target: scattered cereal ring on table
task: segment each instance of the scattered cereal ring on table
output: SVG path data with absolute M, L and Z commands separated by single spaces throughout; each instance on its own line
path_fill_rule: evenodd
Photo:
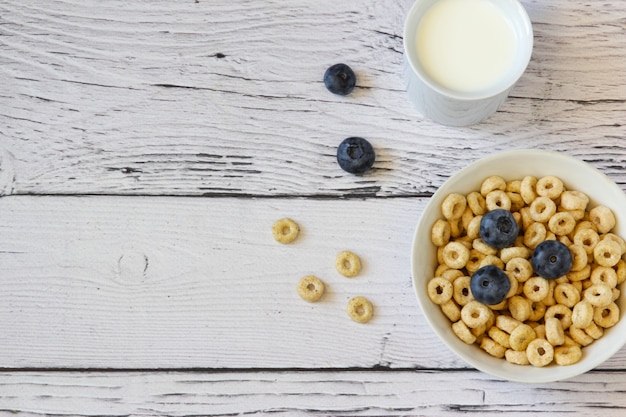
M 297 291 L 300 297 L 304 300 L 310 302 L 315 302 L 319 300 L 324 293 L 325 289 L 324 283 L 318 278 L 312 275 L 302 277 L 297 286 Z
M 289 218 L 282 218 L 274 223 L 272 229 L 275 240 L 281 243 L 286 244 L 292 242 L 297 236 L 299 232 L 299 227 L 296 222 Z
M 352 252 L 348 251 L 343 251 L 337 254 L 335 265 L 338 272 L 346 277 L 352 278 L 358 274 L 361 268 L 361 264 L 360 259 L 357 255 Z
M 362 296 L 358 296 L 350 299 L 347 308 L 347 312 L 351 319 L 359 323 L 366 323 L 372 318 L 373 314 L 373 307 L 371 302 L 366 298 Z

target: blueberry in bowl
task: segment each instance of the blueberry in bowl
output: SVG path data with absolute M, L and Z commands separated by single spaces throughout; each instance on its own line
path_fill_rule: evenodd
M 509 278 L 503 270 L 494 265 L 487 265 L 480 268 L 472 275 L 470 283 L 470 290 L 475 299 L 483 304 L 494 305 L 501 303 L 505 298 L 511 288 L 511 284 Z
M 550 279 L 555 279 L 565 275 L 571 270 L 573 262 L 572 254 L 567 246 L 561 242 L 556 240 L 547 240 L 538 244 L 533 251 L 532 260 L 532 266 L 534 271 L 543 278 Z
M 511 212 L 504 209 L 498 209 L 487 212 L 482 218 L 480 224 L 480 235 L 484 242 L 497 249 L 501 249 L 512 245 L 515 241 L 518 235 L 519 231 L 517 223 Z

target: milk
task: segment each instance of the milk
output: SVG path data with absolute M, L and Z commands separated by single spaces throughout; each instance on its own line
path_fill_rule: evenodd
M 432 5 L 422 18 L 417 28 L 416 41 L 418 58 L 425 71 L 434 82 L 446 88 L 463 93 L 475 93 L 485 91 L 497 84 L 513 69 L 517 43 L 516 33 L 512 24 L 498 6 L 491 0 L 440 0 Z

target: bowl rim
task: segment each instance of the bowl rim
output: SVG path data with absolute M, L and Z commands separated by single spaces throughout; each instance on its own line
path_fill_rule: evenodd
M 434 245 L 428 241 L 430 250 L 423 250 L 423 238 L 430 235 L 430 229 L 435 219 L 441 217 L 439 207 L 444 197 L 451 192 L 468 193 L 472 190 L 458 188 L 464 184 L 473 183 L 476 191 L 483 179 L 490 175 L 501 175 L 507 180 L 522 178 L 508 178 L 501 172 L 494 172 L 479 176 L 475 175 L 491 165 L 498 165 L 512 167 L 512 171 L 523 169 L 530 171 L 525 175 L 532 175 L 540 178 L 554 171 L 565 172 L 572 178 L 578 176 L 588 182 L 598 181 L 602 186 L 590 190 L 578 189 L 575 185 L 568 188 L 584 192 L 590 196 L 591 206 L 601 204 L 596 197 L 600 192 L 607 192 L 606 200 L 600 202 L 615 211 L 617 222 L 615 229 L 619 229 L 621 236 L 626 236 L 626 215 L 620 220 L 618 206 L 626 207 L 626 195 L 622 189 L 606 175 L 585 161 L 561 152 L 535 149 L 518 149 L 494 153 L 470 163 L 450 176 L 433 195 L 421 214 L 413 236 L 410 259 L 413 288 L 422 313 L 431 328 L 445 345 L 464 361 L 480 371 L 505 380 L 527 383 L 542 383 L 553 382 L 571 378 L 593 369 L 612 356 L 626 343 L 626 321 L 624 317 L 625 296 L 620 297 L 620 321 L 613 327 L 607 330 L 602 338 L 583 349 L 584 355 L 582 360 L 576 364 L 567 366 L 552 365 L 542 368 L 510 364 L 506 360 L 493 358 L 475 345 L 467 345 L 458 339 L 451 330 L 451 323 L 428 297 L 425 290 L 427 280 L 424 263 L 434 264 L 432 255 L 429 262 L 425 257 L 433 253 Z M 566 178 L 561 178 L 567 186 L 571 181 Z M 536 166 L 532 166 L 527 161 L 534 161 Z M 547 161 L 559 163 L 551 166 Z M 624 282 L 620 287 L 624 290 Z

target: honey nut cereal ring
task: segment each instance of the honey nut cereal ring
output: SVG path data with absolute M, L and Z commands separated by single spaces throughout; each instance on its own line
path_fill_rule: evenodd
M 577 327 L 569 327 L 569 336 L 578 344 L 582 346 L 587 346 L 595 340 L 582 329 Z
M 495 325 L 502 330 L 510 334 L 519 326 L 523 323 L 509 316 L 505 315 L 498 315 L 496 318 Z
M 614 215 L 612 211 L 608 207 L 600 205 L 601 206 L 597 206 L 590 210 L 589 214 L 589 218 L 592 223 L 597 227 L 597 231 L 601 234 L 610 232 L 616 224 L 616 220 Z
M 562 193 L 560 203 L 563 208 L 567 210 L 580 210 L 584 211 L 589 203 L 589 197 L 585 194 L 579 191 L 573 191 L 569 190 Z
M 567 235 L 563 235 L 565 236 L 558 236 L 557 239 L 559 241 L 568 247 L 573 245 L 573 243 Z
M 532 302 L 530 303 L 531 309 L 531 315 L 528 320 L 537 321 L 543 319 L 545 312 L 547 308 L 542 302 Z
M 599 265 L 607 267 L 612 267 L 617 264 L 620 259 L 622 254 L 620 246 L 617 242 L 610 240 L 602 240 L 595 245 L 593 252 L 595 262 Z
M 508 306 L 508 299 L 505 298 L 504 300 L 497 304 L 491 305 L 489 305 L 489 308 L 494 311 L 496 311 L 505 310 Z
M 599 326 L 603 328 L 609 328 L 615 325 L 619 320 L 619 307 L 614 303 L 610 303 L 609 305 L 602 307 L 598 307 L 594 309 L 594 322 Z
M 489 265 L 494 265 L 501 269 L 505 268 L 504 267 L 504 263 L 498 256 L 494 255 L 485 255 L 480 264 L 480 268 Z
M 450 234 L 452 238 L 456 238 L 460 237 L 463 233 L 463 225 L 460 217 L 457 219 L 452 219 L 448 220 L 448 221 L 450 228 Z
M 519 282 L 511 273 L 505 272 L 509 280 L 510 284 L 510 288 L 508 292 L 505 297 L 505 300 L 509 299 L 514 296 L 521 292 L 521 287 Z
M 543 339 L 535 339 L 529 343 L 526 352 L 530 364 L 536 367 L 543 367 L 549 365 L 553 361 L 554 355 L 554 348 L 547 340 Z
M 442 219 L 438 219 L 433 225 L 431 229 L 431 240 L 434 245 L 439 246 L 444 246 L 449 242 L 451 234 L 451 228 L 449 222 Z
M 488 211 L 499 209 L 510 210 L 512 205 L 511 200 L 505 191 L 499 190 L 494 190 L 490 192 L 485 196 L 486 207 Z
M 555 305 L 548 307 L 544 316 L 544 320 L 554 317 L 560 320 L 561 323 L 564 330 L 569 328 L 572 323 L 572 310 L 569 308 L 561 304 L 555 304 Z
M 445 245 L 443 249 L 442 257 L 445 264 L 451 268 L 456 269 L 462 269 L 466 264 L 469 259 L 470 252 L 468 248 L 460 242 L 452 241 Z
M 470 289 L 470 284 L 471 278 L 468 276 L 464 276 L 458 278 L 454 280 L 453 285 L 454 292 L 453 293 L 453 298 L 459 306 L 463 306 L 470 302 L 474 300 L 473 296 Z
M 545 339 L 546 337 L 546 326 L 543 324 L 535 326 L 536 327 L 531 326 L 535 332 L 537 338 L 541 338 Z
M 523 283 L 529 279 L 532 275 L 533 271 L 532 266 L 529 260 L 522 258 L 513 258 L 507 262 L 505 267 L 505 271 L 511 274 L 519 283 Z
M 485 179 L 482 183 L 480 189 L 480 194 L 484 196 L 495 190 L 502 190 L 502 191 L 506 190 L 506 182 L 501 176 L 494 175 Z
M 475 239 L 480 237 L 480 223 L 482 219 L 482 215 L 478 215 L 473 218 L 469 223 L 466 228 L 466 233 L 469 239 Z
M 452 282 L 457 278 L 465 275 L 463 271 L 455 269 L 447 269 L 447 270 L 443 272 L 440 276 L 448 281 Z
M 524 294 L 529 300 L 534 301 L 541 301 L 545 299 L 548 295 L 550 288 L 548 281 L 544 278 L 540 277 L 532 277 L 524 282 L 523 290 Z
M 469 207 L 466 207 L 465 211 L 461 217 L 461 223 L 463 227 L 463 230 L 467 231 L 467 229 L 470 223 L 475 217 L 475 216 Z
M 461 316 L 461 310 L 454 300 L 450 300 L 446 302 L 441 304 L 440 305 L 441 309 L 444 314 L 451 322 L 455 322 L 460 320 Z
M 554 361 L 557 365 L 566 366 L 574 364 L 580 361 L 582 357 L 582 351 L 580 347 L 576 345 L 572 346 L 559 346 L 554 348 Z
M 531 255 L 531 251 L 527 247 L 519 246 L 512 246 L 510 247 L 506 247 L 500 250 L 500 257 L 502 261 L 506 264 L 511 260 L 515 258 L 519 258 L 528 259 Z
M 439 264 L 437 268 L 435 270 L 434 276 L 442 276 L 442 274 L 446 271 L 452 269 L 447 266 L 448 265 L 443 264 Z
M 594 339 L 597 340 L 599 339 L 603 336 L 604 332 L 603 327 L 598 326 L 593 320 L 588 326 L 583 329 L 586 333 Z
M 591 229 L 596 232 L 597 232 L 597 227 L 590 221 L 586 219 L 579 222 L 578 223 L 575 228 L 573 232 L 574 236 L 578 231 L 585 229 Z
M 598 233 L 594 230 L 590 228 L 584 228 L 575 232 L 573 239 L 574 244 L 580 245 L 584 248 L 588 255 L 593 253 L 595 247 L 600 239 Z
M 323 295 L 325 290 L 325 286 L 323 282 L 318 278 L 312 275 L 302 277 L 297 286 L 297 291 L 300 297 L 304 300 L 310 302 L 315 302 L 319 300 Z
M 453 286 L 451 282 L 441 277 L 435 277 L 430 279 L 427 285 L 427 292 L 429 297 L 432 302 L 439 305 L 444 303 L 452 299 L 453 293 Z
M 525 206 L 519 210 L 519 214 L 521 218 L 521 224 L 520 231 L 524 231 L 528 229 L 535 221 L 531 218 L 530 213 L 530 208 L 529 206 Z
M 467 195 L 466 200 L 467 200 L 467 204 L 474 214 L 477 216 L 485 214 L 487 212 L 485 199 L 481 193 L 474 191 Z
M 584 219 L 587 213 L 585 210 L 564 210 L 562 206 L 561 206 L 556 210 L 561 211 L 566 211 L 571 214 L 574 219 L 578 222 Z
M 626 261 L 622 260 L 621 260 L 616 264 L 615 268 L 617 276 L 617 284 L 619 285 L 626 281 Z
M 562 345 L 565 340 L 565 334 L 561 322 L 556 317 L 552 317 L 547 319 L 545 323 L 545 337 L 551 345 L 556 346 Z
M 461 318 L 466 325 L 470 328 L 476 328 L 484 325 L 488 322 L 491 312 L 487 306 L 477 301 L 474 300 L 467 303 L 461 310 Z
M 485 256 L 483 253 L 475 249 L 471 249 L 473 250 L 470 250 L 470 255 L 465 267 L 470 274 L 471 274 L 476 271 L 480 268 L 480 265 Z
M 456 193 L 451 193 L 446 196 L 443 201 L 441 206 L 441 210 L 444 217 L 449 220 L 453 220 L 460 219 L 464 212 L 466 208 L 467 203 L 466 199 L 463 195 Z
M 525 351 L 516 351 L 512 349 L 507 349 L 505 352 L 505 359 L 510 363 L 518 365 L 529 365 L 530 363 L 528 359 Z
M 280 243 L 286 244 L 292 242 L 297 236 L 299 232 L 299 227 L 296 222 L 289 218 L 283 218 L 278 220 L 273 224 L 272 229 L 273 235 L 276 241 Z
M 588 258 L 587 253 L 584 247 L 577 244 L 573 244 L 568 247 L 572 256 L 572 264 L 571 271 L 579 271 L 583 269 L 588 263 Z
M 548 307 L 553 306 L 557 303 L 554 297 L 554 291 L 556 287 L 557 283 L 556 280 L 552 279 L 553 280 L 548 280 L 548 283 L 549 287 L 547 296 L 542 300 L 541 301 Z
M 499 251 L 496 249 L 484 242 L 482 238 L 477 238 L 472 241 L 472 248 L 480 252 L 485 255 L 496 255 Z
M 597 307 L 604 307 L 608 305 L 612 302 L 613 293 L 612 292 L 612 288 L 604 284 L 594 284 L 587 288 L 584 292 L 584 298 L 591 303 L 592 306 Z
M 476 338 L 471 332 L 467 325 L 461 320 L 460 320 L 452 324 L 452 329 L 455 334 L 459 339 L 465 343 L 470 345 L 476 342 Z
M 510 348 L 509 338 L 510 338 L 509 334 L 500 329 L 496 326 L 491 326 L 487 333 L 490 338 L 500 345 L 506 348 Z
M 352 278 L 358 274 L 361 268 L 361 264 L 360 259 L 357 255 L 352 252 L 348 251 L 342 251 L 337 254 L 336 259 L 335 266 L 337 271 L 342 275 L 346 277 Z
M 537 178 L 532 176 L 527 176 L 522 179 L 520 186 L 520 194 L 526 204 L 531 204 L 535 199 L 537 195 L 536 190 Z
M 510 335 L 509 342 L 513 350 L 520 351 L 524 351 L 528 346 L 530 342 L 536 339 L 536 334 L 533 328 L 526 324 L 521 324 L 513 330 Z
M 572 313 L 572 326 L 583 329 L 590 325 L 593 320 L 594 309 L 591 303 L 587 300 L 582 300 L 576 304 L 573 308 Z
M 568 283 L 559 283 L 555 288 L 554 292 L 554 296 L 556 303 L 564 305 L 569 308 L 573 307 L 580 301 L 581 297 L 580 293 L 576 287 L 572 283 L 566 282 Z
M 621 252 L 622 254 L 626 253 L 626 241 L 619 236 L 613 233 L 606 233 L 601 236 L 601 240 L 610 240 L 616 242 L 620 246 Z
M 508 304 L 508 309 L 512 317 L 520 322 L 524 322 L 529 319 L 532 313 L 531 304 L 528 299 L 524 298 L 525 297 L 515 295 L 510 298 Z
M 347 306 L 347 312 L 350 318 L 354 321 L 361 323 L 366 323 L 372 318 L 373 314 L 373 307 L 371 302 L 366 298 L 362 296 L 358 296 L 350 299 Z
M 565 337 L 565 341 L 562 346 L 573 346 L 580 347 L 581 345 L 575 341 L 569 336 L 567 332 L 566 331 Z
M 525 203 L 523 199 L 519 193 L 507 191 L 507 195 L 509 198 L 511 202 L 510 210 L 515 213 L 516 212 L 518 212 L 521 208 L 525 206 Z
M 591 269 L 591 265 L 587 264 L 579 271 L 572 271 L 567 274 L 566 275 L 567 279 L 572 283 L 582 281 L 590 277 Z
M 618 279 L 616 270 L 610 267 L 601 266 L 597 266 L 592 269 L 590 279 L 593 284 L 604 284 L 608 286 L 613 288 L 617 286 Z
M 573 231 L 576 224 L 576 221 L 570 212 L 558 212 L 551 217 L 548 222 L 548 227 L 552 232 L 558 236 L 565 236 L 569 234 Z
M 507 181 L 505 191 L 509 192 L 518 193 L 518 195 L 521 191 L 521 183 L 522 181 L 518 179 L 518 180 Z
M 506 349 L 504 346 L 500 345 L 489 337 L 485 337 L 481 340 L 480 347 L 492 356 L 498 358 L 503 358 L 505 354 Z
M 547 197 L 537 197 L 531 204 L 529 214 L 532 219 L 537 222 L 546 223 L 556 212 L 556 205 L 553 200 Z
M 561 195 L 564 190 L 564 186 L 562 181 L 558 178 L 554 176 L 546 176 L 538 180 L 536 186 L 536 193 L 540 196 L 549 198 L 553 200 L 557 199 Z

